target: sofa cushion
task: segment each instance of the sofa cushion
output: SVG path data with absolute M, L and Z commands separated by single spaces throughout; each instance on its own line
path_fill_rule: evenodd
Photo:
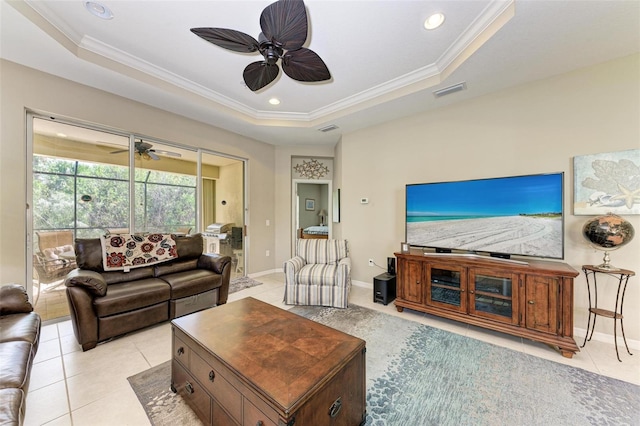
M 173 300 L 194 295 L 220 287 L 222 284 L 222 276 L 211 271 L 202 269 L 187 271 L 162 276 L 161 279 L 167 282 L 171 288 L 171 298 Z
M 189 271 L 197 269 L 198 265 L 198 259 L 191 259 L 185 260 L 179 259 L 177 260 L 163 263 L 155 266 L 154 269 L 154 277 L 160 277 L 166 275 L 185 271 Z
M 28 382 L 28 376 L 32 362 L 32 345 L 24 341 L 13 341 L 0 343 L 0 357 L 3 365 L 11 366 L 11 368 L 0 368 L 0 388 L 18 388 L 22 389 Z
M 22 390 L 17 388 L 6 388 L 4 389 L 0 389 L 0 401 L 3 401 L 0 405 L 0 425 L 15 425 L 17 426 L 22 424 L 21 417 L 24 412 L 24 407 L 23 403 L 24 399 L 24 394 Z
M 39 315 L 34 312 L 30 313 L 0 316 L 0 342 L 21 341 L 29 343 L 35 346 L 34 353 L 38 345 L 41 326 L 41 320 Z
M 0 286 L 0 316 L 19 313 L 27 313 L 33 311 L 33 307 L 29 301 L 28 295 L 24 287 L 18 284 L 9 284 Z
M 176 246 L 177 252 L 180 259 L 191 259 L 198 258 L 203 252 L 203 240 L 202 236 L 199 232 L 198 234 L 188 235 L 174 235 Z
M 106 295 L 103 297 L 95 298 L 93 302 L 96 313 L 98 317 L 104 317 L 134 310 L 149 306 L 169 300 L 171 291 L 169 285 L 165 281 L 155 278 L 148 278 L 139 280 L 108 285 Z
M 93 238 L 89 239 L 76 239 L 75 244 L 76 262 L 79 268 L 99 272 L 103 272 L 102 253 L 102 246 L 99 238 Z
M 133 269 L 128 272 L 120 271 L 102 272 L 101 274 L 105 281 L 108 285 L 138 280 L 148 278 L 154 277 L 154 266 L 148 266 L 141 268 Z

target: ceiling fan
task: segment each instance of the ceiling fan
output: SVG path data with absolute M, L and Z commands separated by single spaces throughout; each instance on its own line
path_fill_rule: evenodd
M 260 18 L 261 32 L 257 40 L 247 34 L 236 30 L 221 28 L 191 28 L 192 32 L 205 40 L 223 48 L 238 52 L 247 53 L 260 52 L 265 60 L 251 63 L 244 69 L 243 76 L 246 85 L 253 91 L 259 90 L 275 80 L 279 73 L 278 60 L 281 60 L 283 71 L 292 79 L 305 82 L 315 82 L 329 80 L 331 75 L 323 60 L 312 50 L 302 47 L 306 40 L 308 31 L 307 14 L 303 0 L 280 0 L 264 8 Z
M 147 142 L 141 140 L 135 142 L 135 151 L 138 155 L 144 159 L 160 160 L 160 158 L 157 154 L 175 157 L 181 157 L 180 153 L 162 150 L 158 150 L 152 149 L 153 145 Z M 112 151 L 110 154 L 115 154 L 119 153 L 128 152 L 128 149 Z

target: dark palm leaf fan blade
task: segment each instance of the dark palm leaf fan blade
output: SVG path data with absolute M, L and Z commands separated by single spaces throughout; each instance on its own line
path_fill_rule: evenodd
M 284 50 L 294 50 L 300 48 L 305 43 L 308 31 L 307 16 L 304 2 L 299 0 L 281 0 L 266 7 L 263 11 L 260 18 L 260 24 L 262 32 L 269 41 L 280 45 Z
M 270 65 L 263 61 L 258 61 L 250 64 L 244 69 L 243 77 L 246 84 L 252 91 L 256 91 L 264 87 L 273 81 L 279 75 L 279 67 L 276 65 Z
M 207 41 L 226 49 L 238 52 L 247 53 L 255 52 L 259 50 L 259 43 L 252 36 L 236 30 L 221 28 L 192 28 L 191 31 L 195 34 Z
M 293 51 L 288 51 L 284 56 L 282 63 L 283 71 L 291 78 L 298 81 L 313 82 L 328 80 L 332 77 L 326 65 L 323 61 L 316 53 L 309 49 L 301 48 Z

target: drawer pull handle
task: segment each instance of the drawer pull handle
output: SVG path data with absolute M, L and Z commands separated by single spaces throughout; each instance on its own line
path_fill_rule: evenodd
M 331 418 L 335 418 L 337 416 L 341 409 L 342 405 L 341 398 L 338 398 L 331 406 L 329 410 L 329 414 Z
M 212 383 L 214 381 L 215 377 L 215 373 L 212 369 L 209 373 L 209 379 Z
M 532 305 L 535 304 L 534 300 L 530 300 L 529 299 L 528 304 Z
M 263 421 L 259 420 L 258 420 L 256 424 L 256 426 L 264 426 L 264 425 Z
M 177 351 L 177 355 L 180 356 L 180 355 L 184 354 L 184 349 L 183 347 L 179 347 Z
M 194 389 L 191 383 L 187 382 L 185 386 L 186 391 L 190 394 L 192 394 L 194 393 Z

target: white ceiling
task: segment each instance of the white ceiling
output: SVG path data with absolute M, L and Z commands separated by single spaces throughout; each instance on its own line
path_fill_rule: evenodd
M 274 83 L 257 92 L 251 92 L 242 81 L 243 68 L 261 56 L 227 51 L 201 39 L 188 30 L 193 27 L 224 27 L 238 30 L 258 38 L 260 13 L 273 1 L 192 1 L 144 0 L 140 1 L 102 0 L 115 13 L 113 20 L 103 21 L 87 12 L 82 1 L 2 1 L 0 12 L 1 35 L 0 57 L 272 144 L 335 144 L 343 133 L 565 72 L 635 53 L 640 51 L 640 1 L 516 0 L 443 0 L 425 1 L 393 0 L 306 0 L 310 32 L 305 46 L 315 51 L 326 63 L 333 77 L 329 82 L 300 84 L 282 73 Z M 437 10 L 446 14 L 443 27 L 429 32 L 421 26 L 426 17 Z M 436 99 L 432 91 L 465 81 L 467 90 Z M 333 124 L 339 129 L 324 133 L 317 129 Z M 267 100 L 276 95 L 282 103 L 272 107 Z

